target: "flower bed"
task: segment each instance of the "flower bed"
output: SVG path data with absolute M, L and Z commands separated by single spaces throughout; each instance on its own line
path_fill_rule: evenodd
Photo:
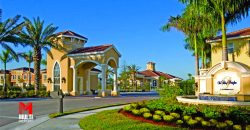
M 250 130 L 250 107 L 238 107 L 220 106 L 198 105 L 199 106 L 194 105 L 182 104 L 175 102 L 171 102 L 165 103 L 161 99 L 151 100 L 153 101 L 141 102 L 133 103 L 124 107 L 123 110 L 126 113 L 132 114 L 138 117 L 143 118 L 146 120 L 150 120 L 154 122 L 158 122 L 158 124 L 162 124 L 181 127 L 196 129 L 234 129 L 238 130 L 245 129 Z

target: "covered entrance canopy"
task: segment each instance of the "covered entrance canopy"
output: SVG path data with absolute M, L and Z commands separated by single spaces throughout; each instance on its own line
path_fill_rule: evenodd
M 121 55 L 113 45 L 109 44 L 106 45 L 104 45 L 89 47 L 85 47 L 76 49 L 68 53 L 68 55 L 67 55 L 70 59 L 70 67 L 73 71 L 73 75 L 72 76 L 73 80 L 73 84 L 72 86 L 73 88 L 71 94 L 74 95 L 78 95 L 83 93 L 83 88 L 82 84 L 86 84 L 86 91 L 87 93 L 91 93 L 91 87 L 90 80 L 91 82 L 90 76 L 90 72 L 95 66 L 99 66 L 101 69 L 101 79 L 100 77 L 101 85 L 101 90 L 98 92 L 100 96 L 104 96 L 108 95 L 108 91 L 106 90 L 107 70 L 108 66 L 110 66 L 113 70 L 113 89 L 111 93 L 112 97 L 118 95 L 117 84 L 117 69 L 119 65 L 119 59 Z M 86 83 L 81 82 L 86 80 Z

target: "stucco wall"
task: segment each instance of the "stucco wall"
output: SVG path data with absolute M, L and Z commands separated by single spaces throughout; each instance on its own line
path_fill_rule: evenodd
M 58 62 L 60 67 L 60 85 L 63 92 L 69 92 L 69 87 L 67 83 L 69 78 L 68 77 L 70 76 L 69 73 L 70 68 L 69 63 L 69 58 L 65 58 L 64 60 L 60 61 L 61 57 L 65 54 L 65 52 L 59 51 L 52 48 L 51 51 L 51 52 L 53 55 L 53 60 L 48 54 L 47 57 L 47 78 L 51 78 L 52 79 L 52 83 L 48 83 L 47 88 L 47 90 L 52 91 L 53 89 L 52 90 L 53 84 L 53 72 L 55 63 Z M 62 83 L 61 80 L 64 77 L 66 79 L 66 83 Z
M 235 61 L 243 63 L 249 66 L 250 68 L 250 56 L 248 56 L 247 52 L 249 52 L 250 48 L 249 49 L 249 44 L 250 44 L 248 40 L 250 39 L 244 39 L 242 40 L 230 40 L 226 42 L 228 43 L 232 43 L 237 44 L 237 43 L 241 44 L 243 43 L 241 42 L 246 43 L 244 47 L 242 48 L 241 48 L 240 52 L 242 52 L 238 55 L 234 54 L 235 60 Z M 210 44 L 212 45 L 212 55 L 211 53 L 212 59 L 212 66 L 213 66 L 221 62 L 222 60 L 222 49 L 218 49 L 215 51 L 214 49 L 217 44 L 222 44 L 220 43 L 214 43 Z M 229 61 L 232 61 L 232 54 L 230 54 L 228 55 Z

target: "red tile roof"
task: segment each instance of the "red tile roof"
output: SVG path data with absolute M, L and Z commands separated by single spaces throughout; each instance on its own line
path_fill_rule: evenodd
M 57 33 L 57 35 L 65 35 L 79 37 L 80 38 L 88 40 L 87 39 L 87 38 L 72 31 L 68 30 L 65 30 L 67 31 Z
M 100 52 L 105 50 L 111 46 L 113 46 L 111 44 L 107 44 L 107 45 L 94 46 L 90 47 L 85 47 L 76 49 L 68 53 L 71 54 L 86 53 L 95 52 Z
M 237 31 L 231 32 L 227 34 L 227 38 L 231 38 L 235 37 L 244 36 L 250 35 L 250 26 L 249 28 L 245 28 Z M 222 35 L 218 36 L 210 40 L 219 40 L 223 37 L 221 36 Z
M 139 72 L 140 74 L 150 77 L 159 76 L 157 74 L 150 70 L 147 70 Z
M 179 78 L 177 77 L 166 73 L 160 72 L 162 71 L 158 71 L 144 70 L 146 71 L 141 71 L 137 73 L 145 76 L 147 77 L 151 77 L 162 76 L 165 77 L 166 79 Z
M 155 72 L 158 76 L 162 76 L 167 79 L 171 79 L 176 77 L 171 75 L 158 71 L 155 71 Z

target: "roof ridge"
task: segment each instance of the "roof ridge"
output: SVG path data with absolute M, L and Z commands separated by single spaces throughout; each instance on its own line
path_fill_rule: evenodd
M 230 34 L 237 33 L 240 32 L 245 31 L 249 29 L 250 29 L 250 27 L 246 27 L 248 28 L 245 28 L 238 30 L 227 33 Z

